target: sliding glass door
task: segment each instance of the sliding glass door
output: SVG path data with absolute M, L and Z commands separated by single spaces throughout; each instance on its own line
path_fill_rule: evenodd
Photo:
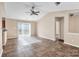
M 31 36 L 31 24 L 29 23 L 18 23 L 18 34 L 20 35 Z

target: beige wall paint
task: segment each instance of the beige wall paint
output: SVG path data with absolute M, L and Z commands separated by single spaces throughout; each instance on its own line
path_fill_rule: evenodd
M 6 27 L 8 30 L 8 38 L 16 38 L 18 34 L 17 31 L 17 23 L 20 22 L 27 23 L 31 23 L 31 35 L 34 36 L 36 35 L 37 31 L 36 26 L 36 22 L 34 21 L 22 21 L 14 19 L 6 19 Z
M 7 38 L 16 38 L 17 36 L 17 28 L 16 30 L 17 26 L 15 25 L 17 25 L 16 21 L 11 20 L 7 20 L 6 18 L 6 29 L 8 30 L 7 33 Z
M 2 50 L 3 52 L 2 45 L 2 17 L 6 16 L 5 15 L 4 3 L 2 2 L 0 2 L 0 57 L 2 54 Z
M 79 47 L 79 34 L 70 33 L 69 30 L 69 14 L 72 12 L 79 11 L 77 10 L 73 10 L 71 11 L 65 11 L 57 12 L 53 12 L 49 13 L 42 18 L 38 21 L 38 27 L 37 25 L 38 29 L 37 33 L 38 31 L 38 36 L 43 38 L 47 38 L 52 40 L 56 40 L 55 37 L 55 17 L 64 17 L 64 40 L 66 44 L 71 44 L 71 45 Z M 78 23 L 79 23 L 79 22 L 78 21 Z

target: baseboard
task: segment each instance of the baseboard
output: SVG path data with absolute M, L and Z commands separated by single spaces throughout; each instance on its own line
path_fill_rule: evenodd
M 78 45 L 74 45 L 66 42 L 63 42 L 66 44 L 79 48 L 79 46 Z
M 54 41 L 55 41 L 54 37 L 52 40 L 52 38 L 42 37 L 38 36 L 38 38 L 47 39 Z
M 18 39 L 16 38 L 7 38 L 10 39 Z

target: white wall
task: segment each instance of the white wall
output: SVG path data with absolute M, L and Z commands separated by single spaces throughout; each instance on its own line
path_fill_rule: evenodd
M 68 18 L 68 14 L 64 12 L 53 12 L 49 13 L 38 21 L 38 36 L 40 37 L 47 38 L 53 40 L 55 40 L 55 18 L 58 17 L 64 17 L 64 21 L 65 20 Z M 69 29 L 65 28 L 64 32 L 68 32 L 66 31 Z M 66 26 L 67 28 L 67 25 L 63 25 Z
M 73 17 L 69 17 L 69 25 L 68 29 L 69 27 L 69 31 L 66 35 L 65 33 L 65 40 L 66 38 L 65 43 L 70 44 L 74 46 L 75 46 L 79 47 L 79 16 L 71 16 Z
M 73 46 L 79 47 L 79 34 L 71 33 L 67 33 L 69 34 L 65 34 L 65 43 L 68 44 L 72 45 Z
M 71 33 L 73 34 L 68 34 L 70 33 L 69 30 L 69 13 L 74 12 L 74 10 L 70 11 L 65 11 L 57 12 L 53 12 L 49 13 L 38 21 L 38 36 L 44 38 L 51 39 L 52 40 L 56 40 L 55 37 L 55 17 L 64 17 L 64 40 L 66 44 L 68 44 L 79 47 L 79 34 L 76 34 L 78 35 Z
M 8 39 L 13 38 L 17 38 L 18 34 L 17 29 L 19 28 L 17 26 L 18 22 L 29 23 L 31 24 L 31 34 L 32 36 L 36 36 L 37 35 L 37 31 L 36 26 L 37 25 L 35 21 L 25 21 L 14 19 L 7 18 L 6 21 L 6 27 L 8 31 L 7 30 L 8 34 L 7 35 Z

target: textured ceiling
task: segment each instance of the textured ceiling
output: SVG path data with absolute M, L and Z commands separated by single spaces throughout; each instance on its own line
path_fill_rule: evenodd
M 38 20 L 42 17 L 49 12 L 59 11 L 64 10 L 70 10 L 75 9 L 79 9 L 79 2 L 60 2 L 62 3 L 58 6 L 56 6 L 54 2 L 34 2 L 34 3 L 36 6 L 37 10 L 40 10 L 40 14 L 37 16 L 34 15 L 32 16 L 31 17 L 29 13 L 27 14 L 25 14 L 25 12 L 29 12 L 29 8 L 30 9 L 32 5 L 32 2 L 5 2 L 6 16 L 6 17 L 10 18 L 21 19 L 28 20 L 32 20 L 33 21 Z

